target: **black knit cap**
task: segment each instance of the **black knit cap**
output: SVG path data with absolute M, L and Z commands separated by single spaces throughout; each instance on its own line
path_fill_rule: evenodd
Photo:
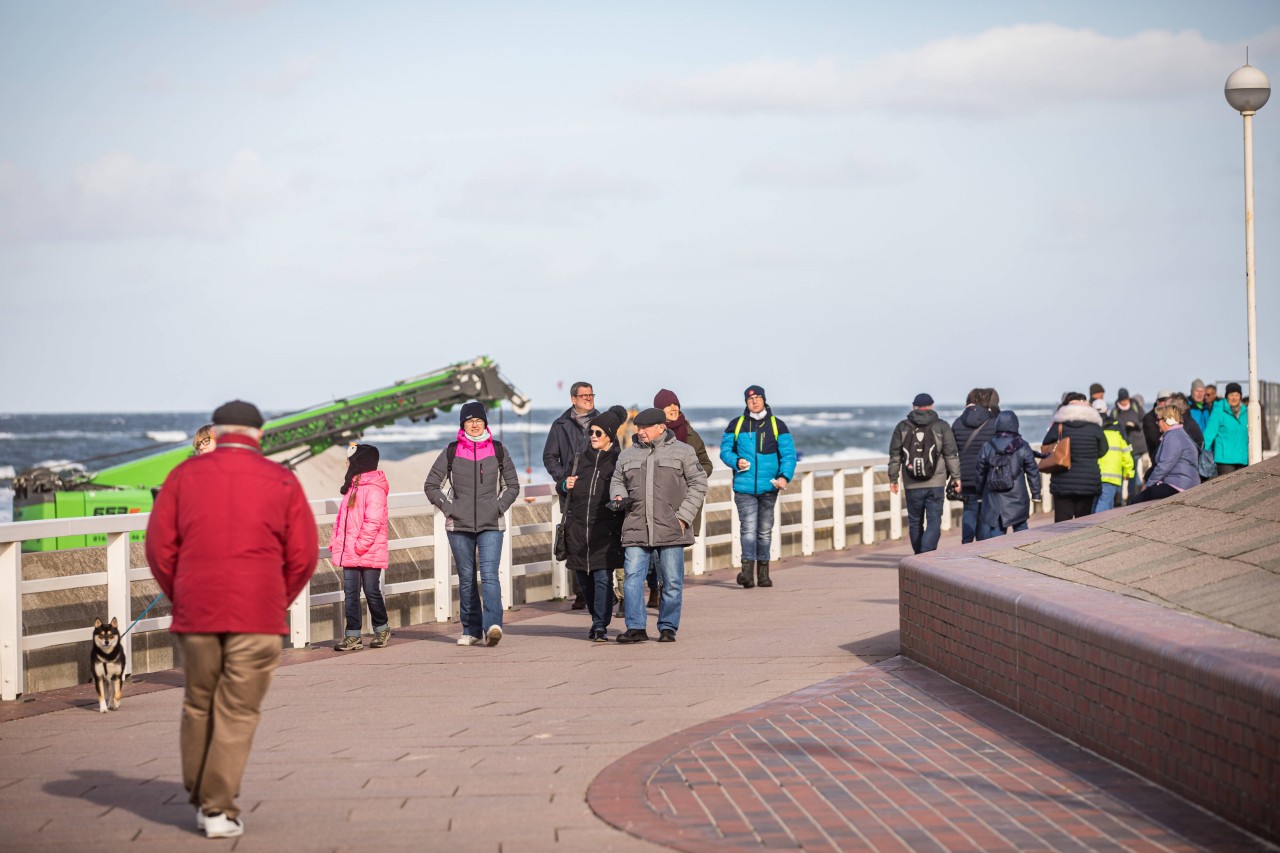
M 758 395 L 767 402 L 765 391 L 761 386 L 755 385 L 750 385 L 744 391 L 744 400 L 754 395 Z
M 483 404 L 477 401 L 471 401 L 462 406 L 459 413 L 459 426 L 464 425 L 467 420 L 473 418 L 480 418 L 488 426 L 487 410 Z
M 627 419 L 627 411 L 621 406 L 616 405 L 598 415 L 590 421 L 589 426 L 599 428 L 604 431 L 612 442 L 617 442 L 617 431 Z
M 213 412 L 211 420 L 214 425 L 234 426 L 246 426 L 261 429 L 265 421 L 260 411 L 254 404 L 240 400 L 233 400 L 220 406 Z
M 642 427 L 653 426 L 666 423 L 666 416 L 662 409 L 655 408 L 649 408 L 642 411 L 634 418 L 634 422 L 637 427 Z
M 374 445 L 358 444 L 349 449 L 348 454 L 349 463 L 340 492 L 344 495 L 348 493 L 353 479 L 359 475 L 377 470 L 380 457 L 379 449 Z
M 1224 394 L 1239 393 L 1244 394 L 1240 384 L 1235 382 L 1231 382 L 1226 385 Z

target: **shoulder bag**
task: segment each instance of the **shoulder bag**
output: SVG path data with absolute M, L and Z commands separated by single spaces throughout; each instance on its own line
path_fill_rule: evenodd
M 1038 466 L 1041 473 L 1054 474 L 1063 473 L 1069 470 L 1071 466 L 1071 457 L 1070 453 L 1071 441 L 1070 436 L 1063 436 L 1063 426 L 1059 422 L 1058 429 L 1058 440 L 1051 444 L 1047 450 L 1045 457 L 1038 460 Z
M 567 560 L 567 542 L 564 529 L 567 522 L 568 501 L 572 496 L 572 490 L 568 490 L 565 503 L 565 514 L 555 528 L 553 544 L 553 554 L 556 561 L 563 562 Z M 581 453 L 574 456 L 574 462 L 570 476 L 576 476 Z

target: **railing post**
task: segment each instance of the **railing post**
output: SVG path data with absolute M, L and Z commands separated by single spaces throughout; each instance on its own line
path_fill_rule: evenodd
M 812 556 L 815 549 L 815 533 L 814 529 L 815 517 L 814 497 L 815 485 L 815 477 L 814 472 L 810 471 L 801 474 L 801 556 Z
M 500 591 L 503 610 L 511 609 L 513 602 L 512 566 L 513 556 L 513 538 L 512 509 L 508 508 L 504 515 L 504 523 L 505 529 L 500 553 L 499 572 Z
M 1042 510 L 1046 513 L 1051 513 L 1053 510 L 1053 498 L 1050 489 L 1050 475 L 1041 473 Z
M 131 583 L 129 579 L 130 544 L 130 532 L 107 533 L 106 559 L 107 567 L 107 613 L 103 620 L 109 623 L 112 617 L 117 618 L 120 632 L 124 632 L 131 623 Z M 126 674 L 131 674 L 133 657 L 132 650 L 133 632 L 122 638 L 121 644 L 126 656 Z
M 289 606 L 290 642 L 293 649 L 307 648 L 311 639 L 310 598 L 310 583 L 308 582 Z M 342 591 L 345 595 L 345 585 Z
M 22 644 L 23 629 L 21 584 L 22 580 L 21 561 L 21 542 L 0 543 L 0 699 L 7 701 L 17 700 L 24 691 Z
M 875 541 L 875 474 L 873 466 L 867 465 L 862 470 L 861 505 L 861 540 L 864 545 L 872 545 Z
M 897 492 L 890 492 L 890 531 L 889 535 L 891 540 L 898 540 L 902 538 L 903 493 L 905 489 L 904 485 L 900 484 Z
M 435 618 L 437 622 L 449 622 L 452 616 L 451 585 L 451 552 L 447 535 L 445 515 L 436 508 L 433 512 L 433 557 L 434 603 Z
M 704 508 L 699 517 L 699 524 L 692 550 L 692 574 L 701 575 L 705 574 L 707 558 L 706 534 L 707 522 L 707 513 Z
M 556 599 L 563 599 L 568 597 L 569 593 L 568 570 L 566 564 L 555 557 L 554 550 L 554 541 L 555 531 L 562 521 L 563 516 L 558 496 L 554 492 L 552 496 L 551 511 L 552 541 L 550 547 L 550 557 L 552 564 L 552 597 Z
M 779 492 L 775 507 L 771 536 L 771 543 L 769 557 L 769 561 L 778 561 L 781 557 L 781 525 L 783 513 L 782 499 L 784 492 Z
M 741 521 L 737 509 L 735 496 L 731 489 L 730 493 L 731 501 L 730 513 L 731 527 L 731 566 L 736 567 L 740 566 L 742 562 Z
M 842 550 L 847 547 L 846 534 L 845 493 L 845 469 L 839 468 L 834 471 L 832 477 L 832 515 L 833 521 L 832 532 L 832 544 L 833 550 Z

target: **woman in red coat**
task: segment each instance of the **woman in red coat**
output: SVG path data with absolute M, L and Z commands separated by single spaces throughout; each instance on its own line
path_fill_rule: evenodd
M 385 603 L 380 588 L 381 573 L 388 567 L 388 517 L 387 496 L 389 488 L 385 473 L 378 471 L 379 451 L 374 445 L 358 444 L 348 450 L 349 464 L 341 491 L 345 499 L 340 503 L 329 546 L 332 563 L 343 568 L 345 615 L 345 637 L 334 647 L 336 652 L 362 649 L 360 593 L 363 588 L 375 635 L 371 648 L 385 648 L 391 635 Z

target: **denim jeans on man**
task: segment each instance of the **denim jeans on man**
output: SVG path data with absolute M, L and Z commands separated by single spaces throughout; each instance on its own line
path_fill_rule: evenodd
M 360 603 L 360 593 L 363 586 L 374 633 L 389 628 L 387 613 L 379 582 L 382 572 L 377 569 L 361 568 L 343 568 L 344 592 L 345 627 L 344 637 L 361 637 L 362 613 Z
M 945 488 L 940 487 L 935 488 L 925 488 L 905 489 L 909 526 L 909 538 L 915 554 L 936 550 L 941 532 L 941 517 L 943 509 Z
M 1101 485 L 1102 490 L 1095 500 L 1092 512 L 1096 513 L 1112 509 L 1114 508 L 1121 489 L 1120 485 L 1103 482 Z
M 761 494 L 733 493 L 740 521 L 742 561 L 770 561 L 770 556 L 775 507 L 779 492 L 771 491 Z
M 659 631 L 666 630 L 677 631 L 681 615 L 684 568 L 684 546 L 679 545 L 653 547 L 641 546 L 627 546 L 624 550 L 624 569 L 625 573 L 623 601 L 626 629 L 646 629 L 647 617 L 643 592 L 646 573 L 652 556 L 659 572 L 662 587 L 659 605 L 657 627 Z
M 486 636 L 490 626 L 502 626 L 502 603 L 498 571 L 503 539 L 503 531 L 487 530 L 479 532 L 463 532 L 451 531 L 447 534 L 459 576 L 459 610 L 464 634 L 479 638 Z M 480 579 L 478 588 L 476 583 L 477 554 Z
M 976 495 L 965 495 L 963 498 L 964 506 L 962 518 L 962 544 L 967 544 L 974 541 L 980 541 L 992 534 L 981 520 L 980 512 L 981 508 L 981 498 Z

